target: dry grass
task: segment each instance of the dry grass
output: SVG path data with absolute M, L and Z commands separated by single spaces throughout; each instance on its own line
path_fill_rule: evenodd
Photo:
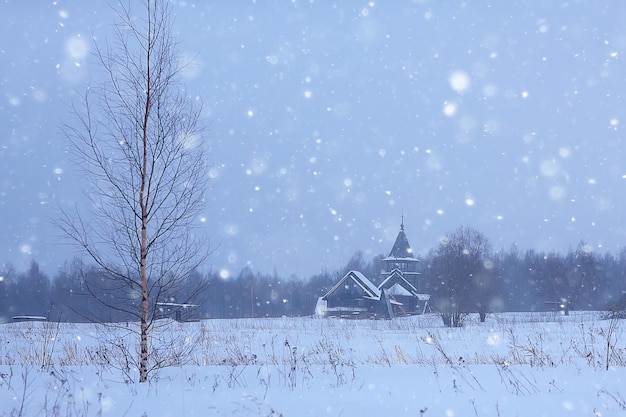
M 214 367 L 213 391 L 224 388 L 235 389 L 255 384 L 268 390 L 274 386 L 292 390 L 319 382 L 337 386 L 352 385 L 360 367 L 420 366 L 430 368 L 440 392 L 447 387 L 485 391 L 483 384 L 474 374 L 475 365 L 494 366 L 504 387 L 514 395 L 532 395 L 543 391 L 529 373 L 529 368 L 549 369 L 564 366 L 585 367 L 601 372 L 609 367 L 626 367 L 626 347 L 621 339 L 625 320 L 602 320 L 599 313 L 574 313 L 568 317 L 551 313 L 490 315 L 485 323 L 470 315 L 464 328 L 446 328 L 437 315 L 398 319 L 391 321 L 350 321 L 303 318 L 224 320 L 208 320 L 195 323 L 159 322 L 150 342 L 160 354 L 152 359 L 153 378 L 158 380 L 160 368 L 179 367 L 187 372 L 186 384 L 207 383 L 194 378 L 198 367 Z M 114 327 L 94 324 L 39 323 L 7 323 L 0 328 L 0 389 L 8 389 L 16 399 L 21 399 L 10 415 L 21 416 L 33 393 L 33 382 L 40 374 L 53 375 L 56 388 L 46 393 L 46 412 L 52 416 L 62 406 L 66 416 L 78 417 L 101 413 L 102 401 L 88 402 L 76 395 L 72 382 L 73 367 L 91 366 L 104 384 L 111 375 L 135 390 L 137 346 L 135 334 L 138 325 L 132 323 Z M 442 377 L 444 367 L 452 372 L 452 381 Z M 604 393 L 609 398 L 620 402 L 619 393 Z
M 493 315 L 483 324 L 471 317 L 464 328 L 444 328 L 437 316 L 424 316 L 388 321 L 349 321 L 302 318 L 222 320 L 208 320 L 197 323 L 181 323 L 163 320 L 150 342 L 161 352 L 168 352 L 155 359 L 155 366 L 163 367 L 188 365 L 209 366 L 287 365 L 294 363 L 294 348 L 298 356 L 315 365 L 360 364 L 391 366 L 432 364 L 447 365 L 460 362 L 467 364 L 515 364 L 545 367 L 575 364 L 597 368 L 626 365 L 626 349 L 621 342 L 622 321 L 601 320 L 598 313 L 580 313 L 567 317 L 550 313 Z M 97 324 L 15 323 L 1 326 L 0 365 L 25 365 L 45 368 L 52 366 L 111 366 L 122 369 L 131 367 L 136 350 L 132 336 L 135 324 L 111 329 Z

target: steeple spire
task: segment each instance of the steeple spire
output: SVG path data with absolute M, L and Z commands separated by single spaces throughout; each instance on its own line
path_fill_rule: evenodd
M 402 213 L 401 220 L 400 230 L 388 258 L 414 258 L 412 251 L 404 230 L 404 216 Z

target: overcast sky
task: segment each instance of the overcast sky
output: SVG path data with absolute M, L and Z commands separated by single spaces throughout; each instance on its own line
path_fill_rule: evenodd
M 516 244 L 522 249 L 565 252 L 584 239 L 595 251 L 616 253 L 626 245 L 626 167 L 624 161 L 626 118 L 626 2 L 568 1 L 246 1 L 174 1 L 176 37 L 182 55 L 194 61 L 183 73 L 187 93 L 203 100 L 212 179 L 203 224 L 217 249 L 206 268 L 237 274 L 247 264 L 256 271 L 304 277 L 343 266 L 358 249 L 368 257 L 390 251 L 404 213 L 406 234 L 416 253 L 425 254 L 446 233 L 463 224 L 482 231 L 498 250 Z M 50 222 L 58 205 L 87 204 L 80 191 L 84 184 L 67 156 L 59 126 L 70 117 L 67 104 L 101 73 L 92 56 L 94 37 L 101 41 L 110 34 L 113 15 L 104 2 L 3 0 L 0 8 L 0 263 L 9 262 L 23 271 L 33 257 L 51 275 L 76 252 L 61 244 Z

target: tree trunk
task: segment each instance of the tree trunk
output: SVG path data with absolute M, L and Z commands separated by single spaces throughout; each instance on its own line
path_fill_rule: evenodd
M 149 316 L 148 292 L 146 263 L 147 254 L 146 243 L 146 227 L 144 223 L 142 230 L 142 252 L 140 264 L 141 286 L 141 313 L 140 336 L 140 382 L 146 382 L 148 374 L 148 336 L 149 328 L 148 324 Z

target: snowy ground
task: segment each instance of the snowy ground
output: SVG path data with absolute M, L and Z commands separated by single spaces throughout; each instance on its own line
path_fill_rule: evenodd
M 165 366 L 153 372 L 149 384 L 136 384 L 137 370 L 126 364 L 126 350 L 133 352 L 134 340 L 128 333 L 135 325 L 115 329 L 89 324 L 19 323 L 0 325 L 0 416 L 207 416 L 220 415 L 259 416 L 626 416 L 626 344 L 623 321 L 600 320 L 600 313 L 585 312 L 565 316 L 549 313 L 491 315 L 485 324 L 471 318 L 463 329 L 445 329 L 436 315 L 386 321 L 348 321 L 305 318 L 230 320 L 211 320 L 194 323 L 162 322 L 156 335 L 170 341 L 162 359 Z

